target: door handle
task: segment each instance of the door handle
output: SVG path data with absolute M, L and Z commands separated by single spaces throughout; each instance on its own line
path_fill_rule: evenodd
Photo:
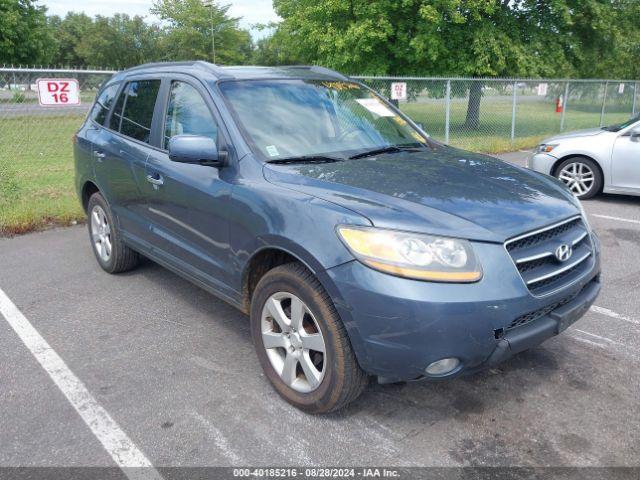
M 164 181 L 163 177 L 159 174 L 155 173 L 156 174 L 148 174 L 146 175 L 146 179 L 149 183 L 153 184 L 156 188 L 162 185 L 163 185 Z
M 94 149 L 93 154 L 93 156 L 100 162 L 104 160 L 106 158 L 106 154 L 104 152 L 100 151 L 95 151 Z

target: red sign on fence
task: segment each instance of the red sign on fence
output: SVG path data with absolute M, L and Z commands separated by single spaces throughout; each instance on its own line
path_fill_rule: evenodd
M 77 79 L 65 79 L 57 78 L 55 79 L 39 79 L 36 81 L 38 93 L 39 104 L 42 106 L 59 106 L 80 105 L 79 85 Z

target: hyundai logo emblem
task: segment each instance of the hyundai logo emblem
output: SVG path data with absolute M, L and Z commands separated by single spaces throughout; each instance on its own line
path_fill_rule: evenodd
M 565 262 L 571 258 L 573 252 L 571 246 L 567 244 L 560 244 L 555 251 L 555 256 L 557 260 L 561 262 Z

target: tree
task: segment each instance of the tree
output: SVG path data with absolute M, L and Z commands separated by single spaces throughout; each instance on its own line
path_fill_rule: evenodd
M 307 62 L 318 63 L 350 73 L 374 74 L 488 76 L 565 76 L 585 71 L 585 67 L 609 49 L 607 56 L 618 61 L 616 56 L 623 44 L 624 32 L 636 29 L 631 38 L 638 38 L 637 0 L 338 0 L 319 2 L 315 0 L 274 0 L 274 9 L 283 19 L 277 30 L 289 55 Z M 482 82 L 470 84 L 466 124 L 470 128 L 478 128 Z M 637 53 L 637 43 L 626 41 L 628 51 Z M 617 12 L 626 12 L 626 24 Z
M 56 55 L 53 63 L 62 66 L 82 67 L 86 65 L 84 58 L 78 50 L 80 43 L 86 38 L 91 35 L 94 24 L 92 18 L 83 13 L 78 13 L 70 12 L 62 19 L 56 15 L 48 18 L 49 29 L 55 33 L 56 47 Z
M 48 64 L 53 57 L 55 50 L 55 44 L 46 20 L 46 7 L 36 6 L 34 0 L 0 0 L 0 64 Z
M 206 60 L 223 64 L 236 64 L 245 63 L 251 52 L 251 39 L 248 31 L 239 28 L 238 18 L 229 17 L 228 12 L 230 5 L 220 5 L 213 0 L 207 3 L 201 0 L 156 0 L 151 12 L 167 23 L 162 41 L 163 58 L 175 60 L 197 59 Z
M 116 14 L 111 17 L 97 16 L 87 34 L 79 42 L 76 47 L 77 53 L 86 66 L 96 66 L 123 69 L 143 63 L 160 59 L 162 55 L 160 43 L 161 37 L 160 28 L 156 25 L 150 25 L 145 22 L 143 17 L 138 16 L 130 17 L 125 14 Z

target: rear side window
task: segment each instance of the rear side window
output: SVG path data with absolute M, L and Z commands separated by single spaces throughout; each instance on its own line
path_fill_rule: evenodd
M 171 89 L 165 124 L 164 148 L 168 150 L 168 144 L 171 137 L 184 134 L 206 136 L 212 138 L 217 144 L 217 136 L 218 130 L 216 122 L 209 109 L 205 101 L 198 91 L 192 86 L 186 83 L 178 81 L 174 81 L 171 86 Z
M 113 84 L 104 89 L 97 98 L 93 107 L 90 113 L 90 118 L 99 124 L 103 125 L 107 115 L 113 104 L 120 84 Z
M 115 109 L 112 115 L 110 127 L 131 138 L 147 143 L 150 141 L 151 127 L 155 105 L 160 85 L 160 80 L 142 80 L 128 83 L 125 87 L 119 99 Z

